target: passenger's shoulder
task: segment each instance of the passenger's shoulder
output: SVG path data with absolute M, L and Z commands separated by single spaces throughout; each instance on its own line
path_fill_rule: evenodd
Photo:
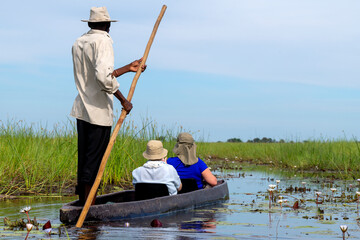
M 170 164 L 175 163 L 177 161 L 177 157 L 172 157 L 167 159 L 167 163 Z

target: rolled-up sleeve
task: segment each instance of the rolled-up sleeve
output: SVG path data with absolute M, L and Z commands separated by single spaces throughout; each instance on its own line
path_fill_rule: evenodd
M 119 84 L 116 79 L 116 78 L 111 75 L 114 69 L 114 56 L 112 42 L 110 39 L 99 42 L 95 52 L 96 56 L 94 57 L 95 63 L 94 62 L 95 72 L 95 76 L 98 83 L 102 91 L 112 94 L 116 92 L 119 88 Z

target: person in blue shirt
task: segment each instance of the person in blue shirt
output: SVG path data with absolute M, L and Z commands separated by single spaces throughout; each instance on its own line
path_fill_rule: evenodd
M 173 152 L 178 156 L 167 159 L 167 163 L 173 166 L 177 171 L 181 179 L 195 178 L 199 189 L 204 188 L 203 181 L 204 181 L 211 186 L 217 185 L 217 181 L 216 177 L 212 174 L 210 170 L 207 166 L 205 162 L 196 156 L 196 145 L 194 140 L 190 133 L 180 133 L 177 138 L 177 142 L 173 150 Z

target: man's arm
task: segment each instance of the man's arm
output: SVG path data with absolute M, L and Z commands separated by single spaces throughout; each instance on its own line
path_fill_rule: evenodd
M 119 90 L 117 90 L 114 94 L 114 95 L 121 103 L 121 104 L 126 112 L 127 112 L 127 114 L 130 112 L 133 107 L 132 103 L 127 100 Z
M 112 76 L 114 77 L 118 77 L 128 72 L 136 72 L 141 63 L 142 59 L 142 58 L 138 60 L 136 60 L 134 61 L 129 64 L 117 69 L 113 71 Z M 132 103 L 129 102 L 118 89 L 114 94 L 116 98 L 120 101 L 124 109 L 127 113 L 129 113 L 133 107 Z M 146 69 L 146 65 L 145 65 L 143 66 L 142 67 L 142 72 Z
M 142 60 L 142 58 L 138 60 L 136 60 L 134 61 L 129 64 L 117 69 L 113 71 L 112 76 L 116 77 L 116 78 L 124 74 L 124 73 L 131 72 L 136 72 L 138 69 Z M 145 65 L 143 66 L 142 67 L 142 72 L 145 71 L 145 70 L 147 66 Z

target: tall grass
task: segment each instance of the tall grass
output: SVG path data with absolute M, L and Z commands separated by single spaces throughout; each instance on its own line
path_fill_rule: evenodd
M 198 154 L 202 156 L 206 159 L 213 158 L 227 158 L 233 160 L 247 161 L 258 164 L 269 164 L 275 167 L 287 168 L 295 170 L 332 171 L 341 177 L 356 177 L 360 172 L 360 149 L 358 141 L 341 140 L 327 141 L 313 140 L 313 141 L 282 143 L 198 143 Z
M 74 122 L 70 121 L 67 125 L 61 126 L 57 125 L 50 131 L 40 126 L 28 125 L 21 121 L 0 122 L 0 194 L 41 193 L 52 193 L 61 194 L 76 184 L 77 158 L 77 135 Z M 357 177 L 360 171 L 360 147 L 358 141 L 338 140 L 332 141 L 315 141 L 288 143 L 220 143 L 198 142 L 197 152 L 200 157 L 207 160 L 217 158 L 238 161 L 246 161 L 258 164 L 270 164 L 274 167 L 304 170 L 327 171 L 334 171 L 342 177 Z M 185 131 L 180 127 L 166 128 L 149 119 L 144 119 L 141 126 L 136 126 L 134 122 L 125 121 L 120 131 L 112 151 L 105 170 L 102 183 L 102 189 L 111 184 L 124 187 L 130 184 L 132 179 L 131 172 L 146 161 L 141 155 L 145 149 L 147 141 L 151 139 L 159 139 L 163 141 L 164 147 L 169 150 L 169 156 L 175 156 L 172 152 L 178 133 Z M 212 164 L 211 160 L 206 163 Z
M 59 193 L 76 184 L 77 158 L 77 136 L 75 124 L 71 120 L 67 126 L 54 126 L 53 130 L 49 131 L 39 126 L 25 124 L 23 121 L 9 121 L 5 123 L 0 121 L 0 194 L 37 193 Z M 174 137 L 183 129 L 180 128 L 166 129 L 150 119 L 145 119 L 140 127 L 135 126 L 134 122 L 125 122 L 120 131 L 107 163 L 102 182 L 103 190 L 107 184 L 115 184 L 121 186 L 127 185 L 131 182 L 132 178 L 131 171 L 142 164 L 146 161 L 142 156 L 142 152 L 146 149 L 146 142 L 151 139 L 162 139 L 165 147 L 171 150 L 175 143 Z

